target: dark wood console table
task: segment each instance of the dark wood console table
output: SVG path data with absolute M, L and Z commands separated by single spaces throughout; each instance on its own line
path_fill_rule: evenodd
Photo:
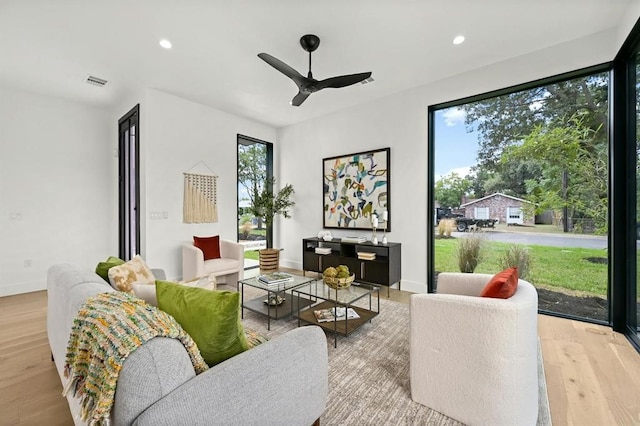
M 345 265 L 349 267 L 350 271 L 356 275 L 355 280 L 359 282 L 387 286 L 387 288 L 397 283 L 400 291 L 401 269 L 401 243 L 391 243 L 374 245 L 369 241 L 361 243 L 349 242 L 344 242 L 339 239 L 327 241 L 314 237 L 303 239 L 303 272 L 310 271 L 321 273 L 328 267 L 332 266 Z M 365 260 L 357 258 L 359 252 L 375 253 L 375 260 Z M 331 248 L 331 254 L 319 254 L 315 252 L 316 247 Z

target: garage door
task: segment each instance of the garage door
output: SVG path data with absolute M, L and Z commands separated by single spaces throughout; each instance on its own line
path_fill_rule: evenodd
M 507 207 L 507 224 L 523 224 L 523 213 L 521 208 L 519 207 Z

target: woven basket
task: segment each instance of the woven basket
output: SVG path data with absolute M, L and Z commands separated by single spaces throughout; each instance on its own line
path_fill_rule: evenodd
M 278 271 L 279 267 L 279 257 L 280 249 L 275 249 L 270 248 L 266 249 L 259 250 L 259 261 L 260 269 L 261 273 Z
M 346 278 L 328 277 L 323 275 L 323 281 L 330 287 L 334 289 L 345 289 L 349 287 L 355 278 L 355 274 L 350 275 L 352 276 Z

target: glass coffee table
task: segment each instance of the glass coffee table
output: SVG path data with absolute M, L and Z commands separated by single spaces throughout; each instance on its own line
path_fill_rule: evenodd
M 271 319 L 278 319 L 288 317 L 293 314 L 293 307 L 291 290 L 313 281 L 315 279 L 293 274 L 288 274 L 293 278 L 289 281 L 273 284 L 267 284 L 259 280 L 258 277 L 247 278 L 239 281 L 241 292 L 241 315 L 244 319 L 244 309 L 260 314 L 267 317 L 267 329 L 270 330 L 270 325 Z M 245 300 L 245 286 L 263 290 L 266 294 L 249 300 Z M 301 305 L 306 306 L 313 302 L 307 298 L 299 303 L 294 304 L 297 306 Z
M 302 284 L 291 290 L 299 327 L 302 322 L 317 325 L 324 329 L 334 333 L 334 347 L 337 347 L 337 338 L 338 334 L 346 336 L 379 314 L 380 310 L 379 287 L 355 282 L 345 289 L 332 289 L 321 280 L 314 281 Z M 352 308 L 358 317 L 353 319 L 346 315 L 342 319 L 338 319 L 334 316 L 329 315 L 329 318 L 316 317 L 316 311 L 326 312 L 329 310 L 341 308 L 347 311 Z M 371 299 L 374 292 L 376 296 L 375 302 Z

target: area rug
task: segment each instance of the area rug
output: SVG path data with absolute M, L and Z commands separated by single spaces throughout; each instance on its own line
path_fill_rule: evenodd
M 339 336 L 336 349 L 333 334 L 327 332 L 327 344 L 329 356 L 329 391 L 327 409 L 321 419 L 322 425 L 456 425 L 461 423 L 411 400 L 409 378 L 409 306 L 401 303 L 380 299 L 380 315 L 347 337 Z M 271 320 L 271 330 L 267 331 L 266 318 L 245 310 L 243 324 L 271 338 L 297 327 L 297 320 Z M 542 358 L 539 351 L 539 406 L 538 425 L 547 426 L 551 423 Z

